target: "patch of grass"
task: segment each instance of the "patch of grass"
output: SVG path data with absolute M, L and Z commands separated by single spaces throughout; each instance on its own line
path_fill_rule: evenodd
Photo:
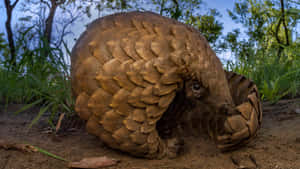
M 235 62 L 231 61 L 227 62 L 226 69 L 245 75 L 256 83 L 258 87 L 261 94 L 262 99 L 271 101 L 272 102 L 276 102 L 281 99 L 287 97 L 292 98 L 300 94 L 300 60 L 299 53 L 296 53 L 294 49 L 284 57 L 279 60 L 271 52 L 264 55 L 265 56 L 259 55 L 255 57 L 253 55 L 251 60 L 239 60 Z
M 10 65 L 0 64 L 0 104 L 26 104 L 25 106 L 15 113 L 18 114 L 34 106 L 39 106 L 41 109 L 30 125 L 30 127 L 39 121 L 40 117 L 46 112 L 50 112 L 49 123 L 53 128 L 55 128 L 53 120 L 57 113 L 63 112 L 71 115 L 74 111 L 73 105 L 74 103 L 71 92 L 71 87 L 69 75 L 69 66 L 64 61 L 64 54 L 60 49 L 50 48 L 49 46 L 43 47 L 41 46 L 33 50 L 24 51 L 19 57 L 18 63 L 16 68 L 12 69 L 11 70 Z

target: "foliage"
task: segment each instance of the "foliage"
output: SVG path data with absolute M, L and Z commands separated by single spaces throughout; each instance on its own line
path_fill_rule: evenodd
M 221 15 L 218 11 L 214 9 L 210 9 L 206 14 L 195 16 L 191 15 L 186 21 L 186 23 L 191 25 L 200 31 L 210 43 L 215 50 L 217 50 L 217 41 L 222 33 L 223 28 L 223 24 L 216 19 L 216 17 L 221 17 Z
M 300 39 L 297 34 L 296 28 L 300 18 L 300 10 L 292 2 L 280 0 L 281 4 L 276 1 L 266 0 L 257 1 L 253 0 L 243 0 L 236 3 L 233 11 L 228 11 L 233 20 L 242 24 L 246 30 L 246 35 L 242 39 L 240 30 L 234 30 L 226 35 L 223 39 L 222 47 L 232 52 L 236 59 L 235 61 L 230 61 L 227 65 L 227 69 L 243 74 L 252 79 L 259 87 L 263 99 L 271 100 L 275 102 L 284 97 L 294 97 L 300 93 Z
M 282 53 L 283 49 L 283 46 L 288 46 L 292 43 L 297 27 L 297 23 L 299 23 L 300 17 L 300 9 L 297 8 L 297 4 L 293 5 L 293 3 L 286 0 L 280 0 L 281 4 L 277 0 L 243 0 L 235 3 L 235 7 L 233 11 L 227 10 L 232 19 L 238 23 L 241 23 L 246 29 L 246 33 L 248 37 L 248 41 L 252 42 L 258 50 L 272 50 L 276 48 L 278 53 L 276 57 L 281 58 Z
M 229 60 L 226 65 L 226 69 L 234 71 L 244 75 L 254 81 L 257 85 L 261 94 L 262 99 L 265 99 L 270 101 L 275 102 L 282 98 L 287 97 L 293 97 L 297 96 L 300 92 L 300 59 L 292 60 L 288 60 L 282 61 L 279 65 L 276 58 L 271 56 L 271 59 L 268 57 L 253 59 L 247 61 L 243 61 L 239 60 L 235 62 Z M 272 54 L 276 54 L 276 50 L 274 50 Z
M 222 33 L 223 28 L 223 24 L 217 20 L 217 17 L 221 17 L 221 14 L 215 9 L 210 9 L 205 12 L 202 8 L 203 6 L 203 0 L 151 0 L 156 7 L 156 11 L 160 14 L 177 20 L 190 25 L 194 27 L 199 30 L 212 46 L 217 51 L 217 41 Z
M 9 55 L 8 52 L 9 54 L 8 44 L 7 44 L 5 39 L 4 37 L 4 33 L 0 33 L 0 65 L 6 60 L 10 59 L 8 58 L 6 58 L 4 57 Z

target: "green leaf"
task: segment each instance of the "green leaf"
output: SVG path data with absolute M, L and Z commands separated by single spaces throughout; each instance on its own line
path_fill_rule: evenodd
M 28 22 L 31 21 L 32 17 L 33 16 L 24 16 L 26 17 L 22 17 L 17 20 L 22 21 Z
M 53 158 L 67 162 L 69 161 L 64 158 L 49 152 L 43 149 L 36 146 L 30 145 L 32 146 L 38 150 L 39 152 L 44 154 Z
M 49 103 L 46 107 L 42 107 L 39 112 L 37 116 L 33 119 L 28 127 L 29 129 L 35 124 L 39 121 L 37 120 L 40 120 L 41 116 L 47 111 L 52 104 L 51 102 L 50 105 Z
M 30 104 L 26 104 L 28 105 L 22 107 L 22 108 L 15 112 L 14 113 L 15 115 L 19 114 L 19 113 L 24 111 L 42 102 L 43 100 L 44 99 L 41 99 L 37 100 Z

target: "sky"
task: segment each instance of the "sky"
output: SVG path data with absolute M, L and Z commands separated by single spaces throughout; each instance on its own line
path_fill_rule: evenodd
M 227 13 L 227 9 L 228 9 L 232 10 L 234 6 L 234 2 L 237 0 L 203 0 L 205 4 L 203 7 L 204 9 L 213 8 L 217 9 L 221 14 L 222 16 L 223 17 L 218 19 L 223 23 L 224 30 L 223 28 L 223 34 L 225 34 L 233 29 L 240 28 L 241 30 L 242 26 L 233 22 Z M 75 43 L 73 39 L 76 38 L 76 40 L 85 29 L 85 25 L 92 21 L 94 19 L 98 17 L 98 14 L 94 13 L 92 19 L 86 19 L 73 25 L 71 29 L 74 34 L 67 37 L 68 43 L 67 41 L 69 47 L 72 48 L 74 44 Z M 6 33 L 5 30 L 6 11 L 5 10 L 4 1 L 0 0 L 0 33 Z M 15 11 L 14 16 L 12 20 L 12 28 L 15 22 L 16 23 L 18 17 L 22 17 L 23 13 L 17 10 L 19 9 L 22 1 L 23 0 L 21 0 L 17 6 Z M 222 53 L 220 57 L 225 59 L 226 60 L 230 58 L 229 53 Z
M 205 2 L 208 8 L 214 8 L 218 10 L 222 15 L 222 19 L 221 20 L 223 23 L 223 28 L 224 26 L 223 32 L 225 33 L 229 32 L 234 29 L 243 27 L 241 25 L 234 22 L 232 20 L 229 16 L 227 12 L 227 9 L 232 10 L 234 7 L 234 2 L 236 2 L 236 0 L 205 0 Z

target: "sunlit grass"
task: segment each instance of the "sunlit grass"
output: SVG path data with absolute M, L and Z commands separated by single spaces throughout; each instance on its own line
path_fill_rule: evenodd
M 300 94 L 300 59 L 299 54 L 295 53 L 293 49 L 290 55 L 293 54 L 292 57 L 287 55 L 283 57 L 278 62 L 277 57 L 273 56 L 270 51 L 269 55 L 261 56 L 253 56 L 253 59 L 245 61 L 246 60 L 239 60 L 236 62 L 227 61 L 226 68 L 233 71 L 246 76 L 255 82 L 259 89 L 262 99 L 267 100 L 272 102 L 276 102 L 283 98 L 292 98 Z

